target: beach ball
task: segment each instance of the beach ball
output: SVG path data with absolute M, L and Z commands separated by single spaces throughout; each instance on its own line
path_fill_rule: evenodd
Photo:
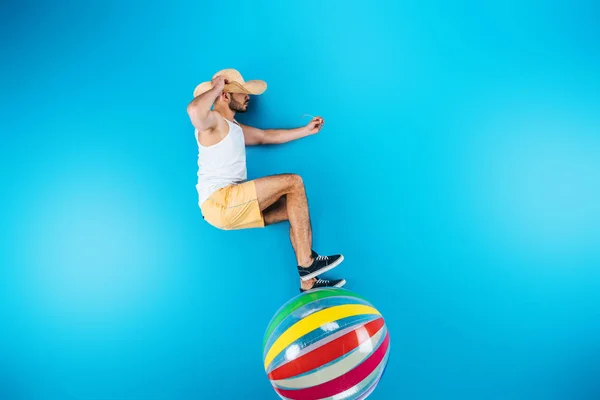
M 275 313 L 266 330 L 263 342 L 263 352 L 264 368 L 273 388 L 281 398 L 299 400 L 333 399 L 337 400 L 350 399 L 355 400 L 364 399 L 372 393 L 382 376 L 386 366 L 390 350 L 390 336 L 382 315 L 364 298 L 350 291 L 339 288 L 324 288 L 305 292 L 293 298 L 285 304 Z

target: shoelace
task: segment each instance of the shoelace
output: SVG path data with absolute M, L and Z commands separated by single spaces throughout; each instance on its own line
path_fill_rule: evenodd
M 319 256 L 321 255 L 317 256 L 316 260 L 318 261 L 322 261 L 326 260 L 325 261 L 329 259 L 329 256 Z
M 322 284 L 328 284 L 329 282 L 329 280 L 325 280 L 319 279 L 315 282 L 315 285 Z

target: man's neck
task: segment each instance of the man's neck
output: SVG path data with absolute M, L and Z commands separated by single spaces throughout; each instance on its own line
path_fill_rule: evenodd
M 235 116 L 235 112 L 228 107 L 226 106 L 219 105 L 214 107 L 214 111 L 218 112 L 222 116 L 230 121 L 233 121 Z

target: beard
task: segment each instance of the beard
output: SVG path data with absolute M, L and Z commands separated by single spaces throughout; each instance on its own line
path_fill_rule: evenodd
M 236 112 L 243 113 L 247 111 L 247 103 L 243 104 L 239 102 L 238 102 L 232 98 L 229 104 L 229 108 L 234 111 Z

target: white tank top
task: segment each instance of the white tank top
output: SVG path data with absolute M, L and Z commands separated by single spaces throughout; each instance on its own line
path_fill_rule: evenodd
M 212 193 L 222 188 L 235 183 L 240 183 L 247 180 L 246 155 L 244 136 L 241 127 L 237 124 L 225 119 L 229 126 L 229 132 L 221 141 L 211 146 L 206 147 L 201 145 L 198 139 L 198 133 L 195 129 L 195 135 L 198 147 L 198 181 L 196 186 L 198 193 L 200 206 L 209 198 Z

